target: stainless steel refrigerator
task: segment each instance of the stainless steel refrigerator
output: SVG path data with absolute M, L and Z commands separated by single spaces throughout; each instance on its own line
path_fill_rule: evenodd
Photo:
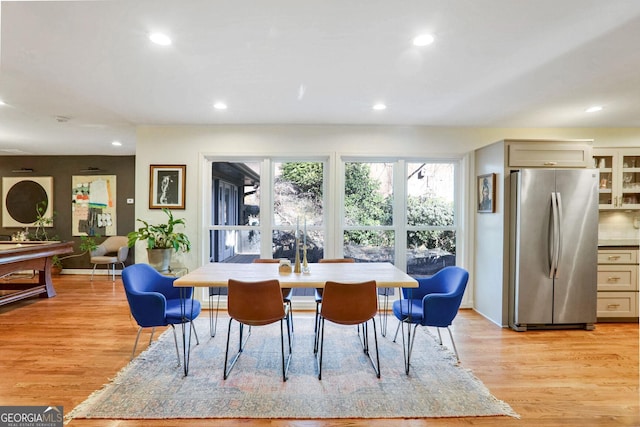
M 592 330 L 596 321 L 597 283 L 598 181 L 598 171 L 594 169 L 522 169 L 511 174 L 510 261 L 509 326 L 518 331 L 530 329 L 580 327 Z

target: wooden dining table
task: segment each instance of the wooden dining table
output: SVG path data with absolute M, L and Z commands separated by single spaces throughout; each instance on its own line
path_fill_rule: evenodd
M 356 283 L 375 279 L 378 288 L 418 288 L 417 280 L 408 275 L 389 262 L 372 262 L 370 263 L 309 263 L 309 273 L 280 273 L 278 264 L 260 263 L 241 264 L 237 263 L 211 263 L 204 265 L 174 281 L 174 286 L 183 289 L 202 287 L 227 287 L 229 279 L 244 281 L 255 281 L 275 279 L 279 281 L 282 288 L 323 288 L 328 280 L 345 283 Z M 191 328 L 183 326 L 184 374 L 188 376 L 189 362 L 189 353 L 191 338 Z M 403 347 L 405 354 L 405 369 L 408 373 L 408 350 Z M 187 305 L 183 303 L 183 309 Z

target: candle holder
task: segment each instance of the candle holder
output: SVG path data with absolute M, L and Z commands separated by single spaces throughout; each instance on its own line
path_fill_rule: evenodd
M 303 254 L 302 273 L 304 274 L 308 274 L 311 272 L 310 271 L 307 259 L 307 244 L 303 245 Z
M 296 231 L 296 235 L 295 240 L 296 238 L 295 247 L 295 258 L 294 269 L 294 273 L 301 273 L 300 251 L 300 240 L 298 236 L 298 233 Z

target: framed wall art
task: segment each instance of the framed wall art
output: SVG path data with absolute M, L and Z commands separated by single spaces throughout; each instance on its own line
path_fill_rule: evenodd
M 54 214 L 53 207 L 53 177 L 31 177 L 27 178 L 19 177 L 2 177 L 2 195 L 3 199 L 2 212 L 2 227 L 23 227 L 33 226 L 38 217 L 38 206 L 41 204 L 46 207 L 45 211 L 42 216 L 52 218 Z M 48 224 L 47 227 L 52 227 L 54 224 Z
M 164 208 L 175 209 L 185 209 L 186 170 L 186 165 L 150 165 L 149 209 L 160 209 Z
M 116 175 L 84 175 L 80 176 L 72 176 L 72 236 L 110 236 L 117 235 L 116 212 L 116 202 L 117 198 L 116 187 Z
M 491 213 L 495 212 L 495 196 L 496 174 L 494 173 L 477 176 L 477 192 L 478 198 L 477 207 L 477 211 L 481 213 Z

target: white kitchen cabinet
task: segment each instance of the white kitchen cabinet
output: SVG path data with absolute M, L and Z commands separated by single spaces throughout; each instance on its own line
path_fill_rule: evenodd
M 508 149 L 508 166 L 512 168 L 527 167 L 562 168 L 586 168 L 592 166 L 592 141 L 579 142 L 579 141 L 567 143 L 552 141 L 530 141 L 518 140 L 518 143 L 509 142 Z
M 618 248 L 601 248 L 598 252 L 597 287 L 597 316 L 599 320 L 609 320 L 638 318 L 638 248 L 620 247 Z
M 594 161 L 594 166 L 597 166 L 600 172 L 599 199 L 599 208 L 603 210 L 628 209 L 640 209 L 640 150 L 633 148 L 604 149 L 594 148 L 593 153 Z

